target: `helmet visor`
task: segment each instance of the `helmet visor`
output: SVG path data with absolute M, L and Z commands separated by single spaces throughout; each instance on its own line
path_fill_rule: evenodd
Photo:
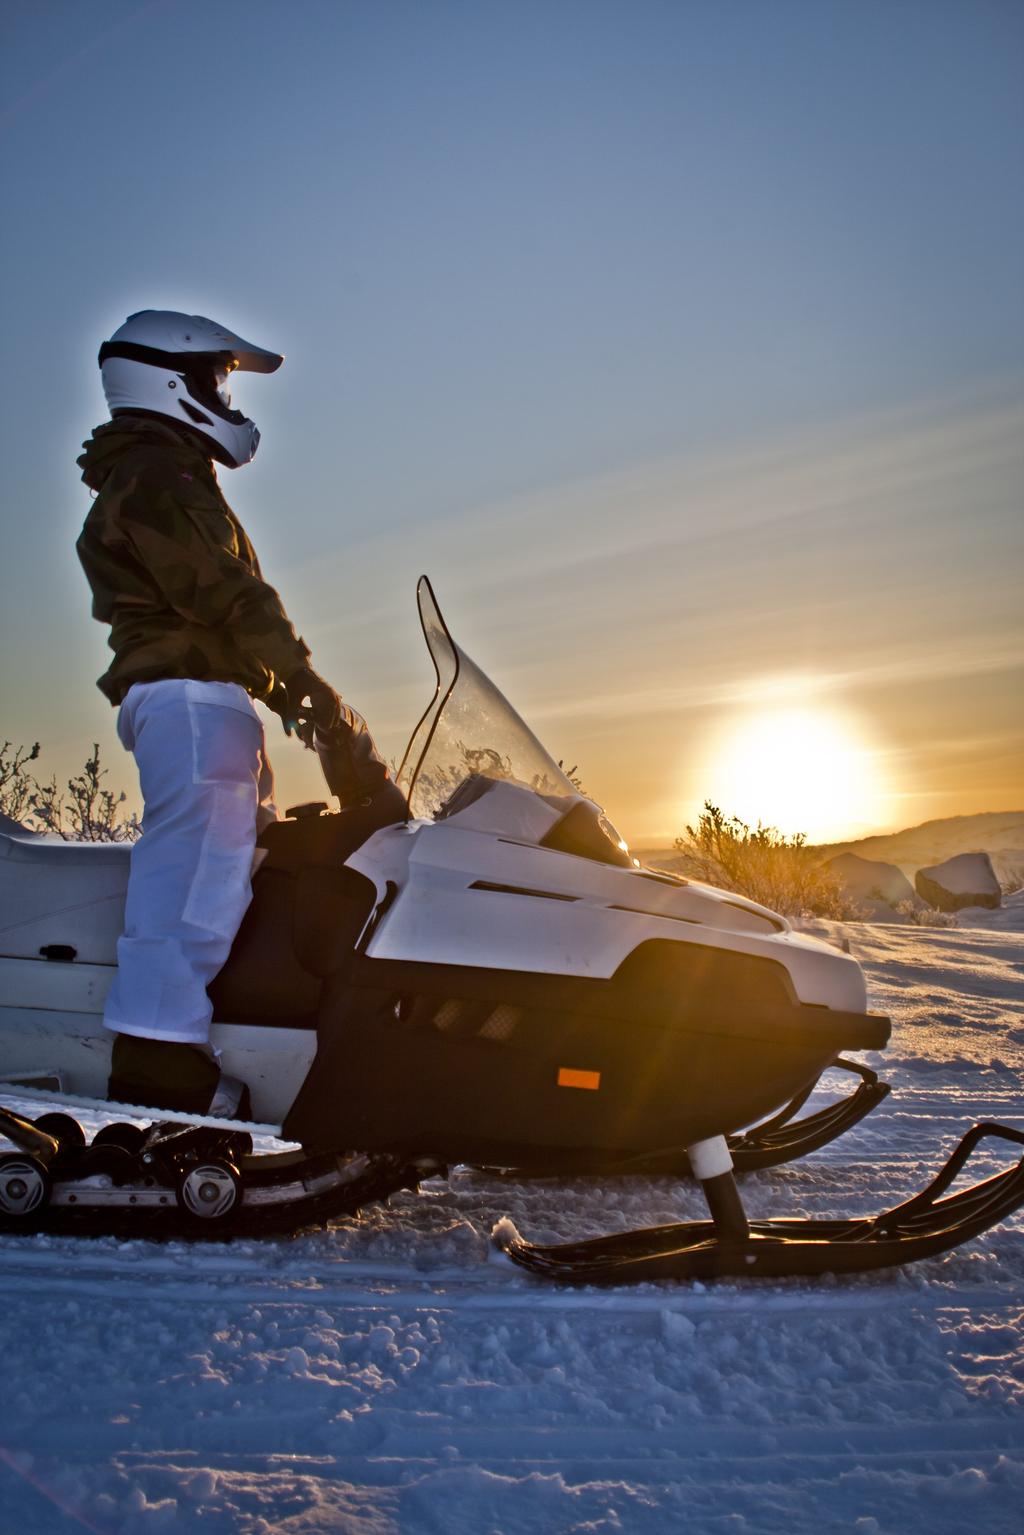
M 234 424 L 242 424 L 246 419 L 243 413 L 233 408 L 230 379 L 237 366 L 233 357 L 219 356 L 203 360 L 203 365 L 191 369 L 183 375 L 189 395 L 196 402 L 222 419 Z
M 236 365 L 225 365 L 219 364 L 214 368 L 213 381 L 213 386 L 215 394 L 222 407 L 228 412 L 232 407 L 232 394 L 230 384 L 231 375 Z

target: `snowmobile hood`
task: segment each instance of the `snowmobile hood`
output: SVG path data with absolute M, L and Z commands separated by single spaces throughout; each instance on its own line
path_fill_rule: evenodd
M 101 489 L 115 465 L 125 453 L 143 446 L 160 445 L 199 455 L 208 466 L 211 462 L 210 456 L 196 435 L 149 417 L 138 415 L 126 415 L 98 426 L 83 446 L 84 451 L 76 461 L 82 470 L 82 479 L 89 488 L 96 491 Z

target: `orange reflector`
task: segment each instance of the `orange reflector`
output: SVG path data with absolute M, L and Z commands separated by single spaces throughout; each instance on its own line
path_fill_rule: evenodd
M 558 1073 L 557 1083 L 559 1087 L 565 1087 L 597 1091 L 600 1087 L 601 1073 L 599 1072 L 560 1067 Z

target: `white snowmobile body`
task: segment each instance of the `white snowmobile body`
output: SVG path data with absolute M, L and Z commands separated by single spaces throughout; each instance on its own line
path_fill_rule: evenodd
M 225 1070 L 249 1083 L 255 1117 L 307 1145 L 396 1148 L 470 1161 L 495 1157 L 521 1165 L 557 1154 L 620 1155 L 732 1132 L 786 1103 L 846 1049 L 879 1048 L 888 1039 L 888 1021 L 867 1016 L 863 974 L 853 958 L 792 930 L 785 919 L 742 897 L 635 865 L 597 808 L 576 790 L 484 676 L 450 639 L 427 584 L 421 583 L 421 618 L 438 674 L 436 698 L 415 732 L 399 780 L 415 815 L 360 836 L 358 811 L 322 816 L 317 808 L 269 829 L 251 906 L 231 958 L 214 987 L 213 1039 Z M 67 844 L 6 822 L 0 825 L 0 1080 L 71 1100 L 105 1098 L 110 1038 L 101 1013 L 114 970 L 130 864 L 129 846 Z
M 549 830 L 559 816 L 518 785 L 496 783 L 483 801 L 441 823 L 414 820 L 378 831 L 345 862 L 372 882 L 380 902 L 392 885 L 398 891 L 365 947 L 367 957 L 609 979 L 628 955 L 647 939 L 663 938 L 781 961 L 801 1002 L 847 1012 L 864 1012 L 865 994 L 861 967 L 835 949 L 792 931 L 784 919 L 735 895 L 647 870 L 621 870 L 525 841 L 529 822 Z M 0 827 L 0 1053 L 4 1078 L 60 1077 L 64 1094 L 103 1099 L 109 1070 L 110 1034 L 102 1026 L 103 1003 L 114 975 L 130 862 L 128 845 L 70 843 Z M 262 1026 L 217 1020 L 211 1036 L 227 1070 L 250 1083 L 255 1114 L 263 1121 L 282 1123 L 316 1053 L 316 1028 Z
M 508 1256 L 533 1273 L 570 1281 L 806 1275 L 882 1268 L 942 1252 L 997 1223 L 1024 1203 L 1024 1161 L 953 1195 L 947 1192 L 980 1142 L 1024 1145 L 1024 1134 L 1006 1126 L 975 1124 L 921 1193 L 873 1219 L 749 1221 L 732 1171 L 772 1166 L 812 1151 L 859 1122 L 889 1091 L 868 1065 L 842 1060 L 840 1052 L 884 1047 L 890 1022 L 866 1013 L 863 975 L 851 957 L 793 932 L 785 920 L 739 896 L 638 867 L 594 803 L 582 795 L 450 636 L 425 579 L 419 586 L 420 614 L 439 685 L 413 736 L 397 781 L 361 778 L 342 736 L 318 743 L 328 784 L 343 802 L 354 781 L 374 787 L 361 802 L 332 815 L 310 805 L 264 831 L 251 903 L 224 968 L 211 986 L 214 1042 L 228 1071 L 249 1083 L 257 1119 L 298 1145 L 298 1151 L 255 1151 L 249 1126 L 136 1106 L 141 1125 L 106 1123 L 90 1139 L 64 1108 L 85 1101 L 115 1120 L 133 1112 L 105 1101 L 110 1052 L 101 1009 L 115 969 L 130 863 L 127 847 L 67 845 L 0 822 L 0 1094 L 50 1099 L 51 1109 L 33 1120 L 0 1103 L 0 1231 L 197 1237 L 289 1233 L 354 1212 L 453 1163 L 500 1166 L 526 1173 L 689 1171 L 700 1181 L 711 1218 L 548 1247 L 523 1240 L 507 1220 L 495 1229 Z M 835 1065 L 861 1079 L 851 1097 L 796 1119 L 820 1073 Z

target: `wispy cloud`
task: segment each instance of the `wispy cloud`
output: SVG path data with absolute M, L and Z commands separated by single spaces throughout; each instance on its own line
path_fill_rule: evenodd
M 1024 669 L 1024 644 L 986 653 L 964 654 L 953 648 L 924 655 L 903 654 L 853 668 L 800 674 L 792 677 L 751 677 L 740 680 L 720 679 L 602 693 L 598 697 L 566 700 L 550 699 L 534 711 L 537 715 L 572 717 L 596 714 L 611 707 L 623 719 L 636 715 L 653 715 L 691 710 L 751 707 L 764 708 L 796 703 L 811 705 L 826 698 L 833 703 L 854 692 L 880 691 L 888 687 L 929 680 L 1008 674 Z
M 343 587 L 360 595 L 344 616 L 330 617 L 314 632 L 318 655 L 365 656 L 366 645 L 385 635 L 361 696 L 376 696 L 396 729 L 420 693 L 409 687 L 409 645 L 417 643 L 406 595 L 422 567 L 435 575 L 439 597 L 460 640 L 494 675 L 557 752 L 579 748 L 589 779 L 614 782 L 623 796 L 633 781 L 644 801 L 611 807 L 627 826 L 646 816 L 651 788 L 641 786 L 636 755 L 704 760 L 705 735 L 744 710 L 795 704 L 851 711 L 892 769 L 926 778 L 922 763 L 946 756 L 945 740 L 991 740 L 1003 723 L 997 717 L 1024 686 L 1020 577 L 1024 567 L 1024 387 L 926 405 L 802 438 L 643 467 L 453 515 L 441 524 L 371 539 L 344 554 Z M 340 557 L 304 570 L 303 582 L 324 591 L 323 607 L 334 614 Z M 1009 758 L 994 774 L 1012 775 Z
M 459 594 L 489 594 L 522 580 L 525 596 L 572 577 L 573 593 L 594 584 L 614 593 L 614 573 L 625 564 L 644 563 L 655 580 L 667 561 L 677 576 L 685 556 L 732 539 L 737 579 L 744 579 L 742 538 L 803 521 L 831 527 L 848 518 L 850 535 L 867 534 L 874 526 L 932 521 L 954 512 L 967 520 L 977 518 L 979 481 L 986 503 L 1018 488 L 1024 464 L 1024 382 L 1007 388 L 1014 398 L 931 403 L 883 416 L 862 418 L 834 430 L 627 468 L 620 473 L 554 486 L 489 506 L 466 508 L 424 527 L 392 531 L 292 568 L 314 586 L 333 581 L 340 570 L 375 568 L 383 551 L 390 566 L 425 561 Z

